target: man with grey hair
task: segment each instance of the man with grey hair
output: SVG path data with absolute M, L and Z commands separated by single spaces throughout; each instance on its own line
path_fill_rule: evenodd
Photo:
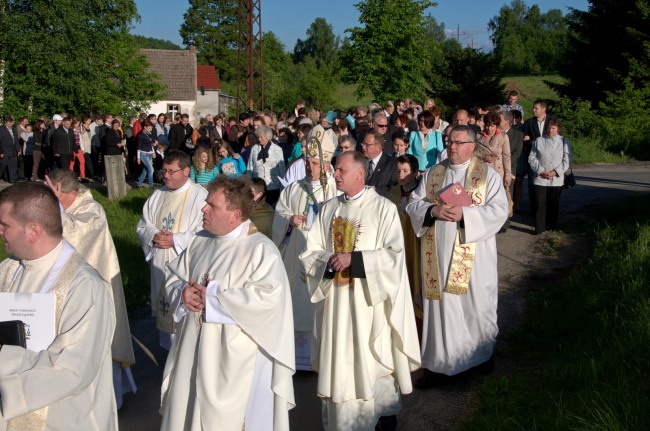
M 97 270 L 103 279 L 110 283 L 115 310 L 116 326 L 111 347 L 113 362 L 113 381 L 118 409 L 121 405 L 123 393 L 136 391 L 130 368 L 135 362 L 118 257 L 103 207 L 95 201 L 90 190 L 80 185 L 75 172 L 69 170 L 57 169 L 46 176 L 46 183 L 54 192 L 58 199 L 62 209 L 61 214 L 64 237 L 91 266 Z
M 330 430 L 374 430 L 379 419 L 382 431 L 396 429 L 396 415 L 401 409 L 400 393 L 405 394 L 412 392 L 410 373 L 420 367 L 420 356 L 414 313 L 406 270 L 403 234 L 396 205 L 365 185 L 367 161 L 359 152 L 346 152 L 338 156 L 334 176 L 337 187 L 344 194 L 325 202 L 308 234 L 306 249 L 301 255 L 310 298 L 315 307 L 312 355 L 312 366 L 318 373 L 318 396 L 322 399 L 324 428 Z
M 118 430 L 117 413 L 111 378 L 111 341 L 115 326 L 115 318 L 110 286 L 75 250 L 64 238 L 57 197 L 45 184 L 34 182 L 22 182 L 0 191 L 0 236 L 10 257 L 0 264 L 0 292 L 30 294 L 36 293 L 53 295 L 56 306 L 52 330 L 54 339 L 45 350 L 35 351 L 12 345 L 0 345 L 0 430 L 58 430 L 74 428 L 80 430 Z
M 496 235 L 507 218 L 508 206 L 501 176 L 475 155 L 476 137 L 470 126 L 455 126 L 451 131 L 447 149 L 449 158 L 426 170 L 420 184 L 412 194 L 406 208 L 417 236 L 421 238 L 423 326 L 422 343 L 422 365 L 425 373 L 416 383 L 415 388 L 426 389 L 445 381 L 450 377 L 482 364 L 488 370 L 493 364 L 493 351 L 498 331 L 497 320 L 498 289 Z M 467 196 L 468 203 L 454 200 L 456 196 Z M 445 191 L 454 189 L 451 197 L 441 197 Z

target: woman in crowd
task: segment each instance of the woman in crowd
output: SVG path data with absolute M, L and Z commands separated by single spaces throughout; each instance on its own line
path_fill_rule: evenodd
M 34 142 L 33 155 L 33 166 L 31 175 L 31 179 L 35 181 L 40 179 L 38 173 L 40 163 L 43 158 L 42 143 L 45 132 L 45 124 L 43 120 L 39 119 L 34 123 L 33 128 L 33 138 Z
M 215 179 L 219 172 L 218 167 L 215 166 L 211 151 L 206 146 L 198 145 L 192 158 L 192 164 L 190 174 L 190 179 L 197 184 L 205 186 L 213 180 Z
M 418 130 L 410 133 L 409 138 L 409 143 L 408 154 L 414 155 L 418 160 L 420 170 L 424 170 L 436 164 L 438 154 L 443 151 L 442 133 L 432 130 L 435 122 L 434 114 L 431 111 L 425 110 L 418 117 Z
M 224 126 L 224 121 L 222 116 L 218 115 L 213 118 L 214 126 L 210 132 L 210 139 L 211 147 L 213 147 L 218 143 L 226 139 L 227 139 L 227 135 L 226 130 Z
M 528 159 L 533 177 L 535 193 L 535 233 L 539 235 L 547 230 L 554 230 L 557 226 L 560 194 L 564 183 L 564 174 L 569 168 L 571 159 L 569 146 L 561 135 L 561 124 L 559 119 L 552 118 L 546 122 L 546 134 L 536 139 L 533 145 Z
M 440 107 L 436 106 L 435 106 L 431 109 L 432 114 L 433 114 L 435 119 L 433 129 L 441 133 L 444 133 L 444 131 L 449 124 L 449 123 L 441 119 L 441 117 L 442 111 Z
M 508 136 L 499 131 L 500 120 L 500 116 L 496 113 L 492 111 L 488 111 L 484 116 L 484 124 L 483 131 L 477 137 L 478 141 L 489 148 L 493 155 L 487 161 L 490 166 L 501 176 L 505 188 L 507 188 L 511 182 L 511 154 Z
M 169 137 L 170 125 L 171 121 L 167 122 L 167 117 L 164 113 L 160 113 L 157 118 L 155 126 L 155 131 L 156 139 L 158 143 L 162 144 L 167 148 L 169 144 Z
M 213 150 L 215 155 L 214 159 L 217 165 L 218 173 L 230 176 L 239 176 L 246 172 L 246 166 L 241 155 L 234 152 L 228 141 L 223 140 L 216 144 Z
M 71 124 L 72 129 L 74 134 L 74 145 L 71 151 L 71 157 L 69 166 L 69 170 L 74 171 L 75 162 L 78 162 L 79 166 L 79 171 L 80 177 L 82 182 L 87 182 L 85 168 L 85 160 L 83 147 L 81 145 L 81 125 L 79 119 L 73 117 Z
M 296 131 L 296 141 L 294 145 L 293 150 L 291 154 L 288 159 L 289 163 L 300 158 L 304 156 L 304 148 L 306 144 L 306 140 L 307 136 L 313 127 L 308 124 L 299 125 Z
M 94 169 L 91 158 L 92 146 L 91 142 L 92 138 L 91 127 L 92 119 L 88 116 L 83 116 L 81 122 L 79 129 L 80 137 L 80 144 L 84 154 L 83 155 L 85 162 L 85 169 L 86 179 L 94 177 Z
M 141 188 L 146 174 L 150 188 L 151 189 L 155 188 L 154 187 L 153 173 L 154 175 L 153 159 L 156 157 L 155 150 L 157 144 L 156 139 L 153 133 L 153 124 L 149 121 L 145 121 L 143 129 L 138 135 L 137 160 L 138 165 L 142 165 L 144 168 L 140 174 L 136 188 Z
M 252 177 L 259 177 L 265 180 L 267 187 L 266 201 L 273 206 L 278 199 L 281 191 L 282 186 L 279 179 L 285 175 L 285 165 L 282 150 L 280 147 L 272 142 L 273 132 L 271 128 L 266 126 L 259 126 L 254 133 L 258 139 L 258 144 L 252 147 L 248 163 L 247 170 Z

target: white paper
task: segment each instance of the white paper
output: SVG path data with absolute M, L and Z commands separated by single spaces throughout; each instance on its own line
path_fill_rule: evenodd
M 26 345 L 28 349 L 37 352 L 42 350 L 46 350 L 55 338 L 55 305 L 56 295 L 52 294 L 30 293 L 0 293 L 0 321 L 20 320 L 25 323 L 26 337 Z

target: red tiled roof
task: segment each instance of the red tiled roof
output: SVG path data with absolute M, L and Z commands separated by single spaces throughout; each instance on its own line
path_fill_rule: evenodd
M 197 91 L 202 87 L 206 90 L 220 90 L 221 88 L 220 82 L 218 77 L 214 66 L 206 65 L 197 65 Z

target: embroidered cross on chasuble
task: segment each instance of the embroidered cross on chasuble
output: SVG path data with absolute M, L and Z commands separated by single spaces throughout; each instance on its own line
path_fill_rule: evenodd
M 451 266 L 448 278 L 445 282 L 444 292 L 461 295 L 467 294 L 475 253 L 475 243 L 460 244 L 460 235 L 457 231 L 453 250 Z M 435 228 L 435 223 L 425 233 L 421 239 L 422 252 L 421 257 L 424 274 L 423 281 L 426 299 L 433 300 L 442 300 L 442 282 L 438 265 Z M 485 200 L 487 181 L 487 165 L 479 161 L 476 157 L 472 157 L 466 174 L 464 187 L 472 198 L 473 205 L 482 205 Z M 433 167 L 429 174 L 426 186 L 427 199 L 435 205 L 441 204 L 439 196 L 445 184 L 445 179 L 449 163 L 448 159 Z

